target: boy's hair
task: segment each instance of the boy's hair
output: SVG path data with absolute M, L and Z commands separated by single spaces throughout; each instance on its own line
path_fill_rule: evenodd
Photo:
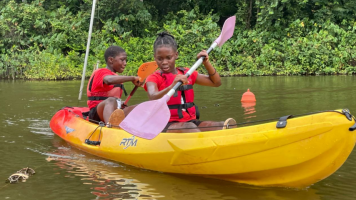
M 154 52 L 156 52 L 157 48 L 161 46 L 167 46 L 173 48 L 174 51 L 177 51 L 178 47 L 178 45 L 173 36 L 168 33 L 164 32 L 162 32 L 157 34 L 158 36 L 155 41 L 154 44 Z
M 105 59 L 106 63 L 108 59 L 110 57 L 115 57 L 120 54 L 123 53 L 125 53 L 125 50 L 122 48 L 118 46 L 111 46 L 108 48 L 107 49 L 104 54 Z

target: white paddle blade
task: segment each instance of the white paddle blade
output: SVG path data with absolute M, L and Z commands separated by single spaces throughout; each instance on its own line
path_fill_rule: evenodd
M 215 44 L 216 42 L 219 47 L 220 47 L 229 39 L 231 38 L 234 32 L 236 19 L 236 16 L 232 16 L 225 20 L 220 36 L 215 40 Z
M 163 130 L 167 124 L 170 118 L 170 111 L 167 105 L 167 101 L 171 98 L 165 94 L 161 99 L 145 102 L 144 102 L 135 107 L 128 115 L 120 124 L 119 126 L 126 131 L 136 136 L 146 139 L 152 139 L 156 137 Z

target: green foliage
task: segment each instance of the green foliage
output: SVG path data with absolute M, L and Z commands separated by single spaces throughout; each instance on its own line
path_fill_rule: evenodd
M 210 61 L 223 76 L 246 75 L 306 75 L 329 74 L 356 74 L 356 0 L 301 0 L 226 0 L 217 2 L 210 0 L 205 1 L 191 0 L 187 1 L 129 0 L 115 1 L 101 0 L 97 3 L 86 77 L 91 75 L 93 65 L 99 60 L 101 67 L 105 67 L 103 55 L 106 48 L 112 45 L 120 45 L 128 52 L 128 63 L 124 74 L 134 75 L 141 64 L 153 60 L 153 43 L 158 32 L 167 31 L 174 35 L 179 45 L 179 54 L 178 65 L 190 67 L 194 62 L 196 54 L 203 49 L 207 49 L 220 32 L 221 25 L 228 16 L 236 15 L 237 19 L 235 34 L 222 48 L 216 48 L 210 56 Z M 92 0 L 65 0 L 61 1 L 47 0 L 10 0 L 0 2 L 0 78 L 51 79 L 61 79 L 80 78 L 83 67 L 92 5 Z M 201 73 L 205 73 L 204 68 L 199 68 Z
M 218 17 L 213 15 L 203 16 L 198 17 L 197 11 L 193 10 L 189 12 L 182 10 L 184 11 L 180 11 L 176 14 L 171 13 L 166 16 L 166 22 L 163 27 L 164 29 L 159 31 L 166 31 L 172 34 L 175 38 L 179 46 L 178 50 L 179 52 L 179 58 L 177 61 L 177 65 L 184 66 L 188 66 L 192 64 L 196 59 L 196 55 L 203 49 L 207 49 L 214 40 L 220 33 L 220 29 L 217 24 Z M 214 60 L 214 55 L 216 56 L 218 54 L 215 54 L 209 59 Z
M 24 74 L 28 79 L 37 79 L 56 80 L 80 77 L 81 73 L 81 69 L 77 68 L 67 67 L 75 64 L 71 57 L 76 57 L 75 52 L 69 52 L 69 55 L 65 57 L 59 53 L 55 52 L 56 53 L 49 53 L 45 51 L 41 51 L 36 55 L 31 55 L 34 56 L 30 61 L 29 64 L 24 66 L 27 68 Z
M 79 57 L 78 53 L 73 51 L 69 52 L 67 56 L 63 56 L 63 54 L 56 52 L 50 52 L 46 50 L 40 52 L 38 47 L 37 49 L 32 49 L 27 51 L 23 51 L 19 53 L 6 54 L 1 54 L 0 58 L 3 62 L 0 62 L 0 75 L 3 74 L 2 78 L 17 78 L 36 79 L 53 80 L 70 79 L 80 77 L 82 69 L 77 67 L 71 67 L 79 64 L 78 61 L 82 61 L 84 59 Z

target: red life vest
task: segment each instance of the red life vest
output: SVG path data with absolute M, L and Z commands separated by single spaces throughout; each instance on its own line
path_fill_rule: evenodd
M 171 116 L 169 122 L 174 121 L 188 121 L 196 119 L 199 119 L 199 113 L 197 107 L 194 103 L 194 95 L 193 84 L 196 81 L 192 79 L 192 75 L 189 78 L 188 76 L 188 84 L 186 85 L 182 85 L 177 89 L 175 93 L 170 99 L 167 103 L 170 110 Z M 164 80 L 166 86 L 168 86 L 172 84 L 176 75 L 171 73 L 165 74 L 160 71 L 155 72 L 159 74 Z M 189 69 L 187 68 L 177 68 L 178 72 L 178 74 L 185 74 L 187 73 Z M 182 105 L 182 98 L 184 102 Z M 183 114 L 184 110 L 186 112 Z
M 94 71 L 89 80 L 89 85 L 88 83 L 87 90 L 88 102 L 87 102 L 90 108 L 94 107 L 102 101 L 108 98 L 108 97 L 112 97 L 121 98 L 123 90 L 126 96 L 127 96 L 127 94 L 123 84 L 119 84 L 111 85 L 110 87 L 111 89 L 107 91 L 93 92 L 92 91 L 94 81 L 96 72 L 103 69 L 99 69 L 95 71 Z M 113 71 L 111 75 L 114 75 L 119 76 L 115 73 Z M 92 104 L 97 104 L 94 106 L 90 106 Z

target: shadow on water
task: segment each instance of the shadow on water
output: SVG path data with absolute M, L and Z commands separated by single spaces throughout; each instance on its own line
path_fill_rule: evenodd
M 247 200 L 251 199 L 276 200 L 284 199 L 297 200 L 301 199 L 308 200 L 320 199 L 314 189 L 306 188 L 308 189 L 269 188 L 257 187 L 201 177 L 183 175 L 169 174 L 140 169 L 133 167 L 105 160 L 85 153 L 72 147 L 58 137 L 54 137 L 53 143 L 56 148 L 53 152 L 46 153 L 48 162 L 54 163 L 57 170 L 65 170 L 61 175 L 67 178 L 79 177 L 82 184 L 90 185 L 90 193 L 96 197 L 95 199 L 103 199 L 107 200 L 118 199 L 202 199 L 240 199 Z

